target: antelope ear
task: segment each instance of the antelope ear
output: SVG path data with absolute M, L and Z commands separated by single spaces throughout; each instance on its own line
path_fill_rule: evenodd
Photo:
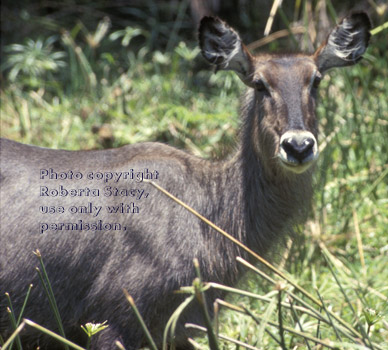
M 217 70 L 232 70 L 236 72 L 243 81 L 243 82 L 248 83 L 249 77 L 253 71 L 253 58 L 243 43 L 235 30 L 230 27 L 224 22 L 218 18 L 210 17 L 203 17 L 200 23 L 199 32 L 199 43 L 203 57 L 210 63 L 216 65 Z
M 346 17 L 332 30 L 327 39 L 316 52 L 314 55 L 318 68 L 321 73 L 331 68 L 353 65 L 360 61 L 368 46 L 370 35 L 371 23 L 367 14 L 363 12 L 352 14 Z

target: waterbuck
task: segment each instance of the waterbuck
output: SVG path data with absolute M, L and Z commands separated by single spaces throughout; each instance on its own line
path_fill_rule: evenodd
M 330 68 L 353 65 L 360 60 L 368 45 L 370 22 L 365 13 L 355 13 L 343 19 L 314 54 L 262 54 L 255 56 L 248 52 L 236 31 L 218 18 L 204 17 L 199 28 L 200 45 L 204 58 L 218 69 L 235 71 L 247 87 L 241 112 L 242 124 L 239 147 L 230 160 L 220 161 L 203 160 L 163 144 L 145 143 L 98 151 L 77 151 L 53 150 L 21 144 L 5 139 L 1 140 L 1 156 L 0 327 L 3 338 L 11 333 L 6 309 L 5 292 L 10 293 L 16 314 L 20 312 L 28 283 L 35 284 L 23 316 L 57 332 L 56 324 L 35 269 L 38 263 L 32 252 L 39 248 L 46 265 L 67 337 L 84 345 L 86 336 L 79 327 L 82 323 L 108 321 L 109 327 L 94 337 L 92 349 L 114 349 L 114 340 L 119 340 L 129 349 L 137 349 L 144 344 L 143 334 L 123 294 L 123 287 L 132 295 L 158 345 L 166 322 L 183 297 L 173 293 L 182 286 L 190 285 L 195 277 L 193 259 L 198 258 L 204 280 L 234 285 L 241 274 L 234 258 L 246 255 L 239 248 L 146 182 L 144 178 L 153 180 L 258 253 L 265 255 L 277 240 L 289 231 L 293 224 L 303 221 L 312 195 L 312 172 L 318 156 L 316 105 L 317 88 L 325 72 Z M 26 348 L 53 349 L 60 346 L 51 339 L 27 327 L 21 335 Z M 200 311 L 194 306 L 181 316 L 176 339 L 178 348 L 189 348 L 184 322 L 202 322 Z M 209 290 L 209 303 L 217 294 Z

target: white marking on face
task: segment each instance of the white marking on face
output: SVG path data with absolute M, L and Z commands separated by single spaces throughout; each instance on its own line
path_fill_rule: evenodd
M 317 142 L 314 136 L 311 132 L 303 130 L 290 130 L 283 134 L 280 140 L 280 145 L 277 158 L 280 160 L 280 164 L 292 172 L 299 174 L 304 172 L 318 159 L 319 155 L 317 144 Z M 296 142 L 300 141 L 307 145 L 312 141 L 314 142 L 311 153 L 308 157 L 304 158 L 302 162 L 295 158 L 285 150 L 282 146 L 283 142 L 287 139 L 292 139 L 296 141 Z

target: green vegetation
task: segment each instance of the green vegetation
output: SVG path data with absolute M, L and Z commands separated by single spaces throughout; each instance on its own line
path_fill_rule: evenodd
M 232 291 L 225 302 L 220 301 L 217 306 L 224 311 L 216 319 L 215 332 L 259 349 L 388 349 L 388 141 L 388 58 L 387 25 L 387 7 L 371 8 L 376 30 L 364 59 L 358 66 L 330 72 L 321 83 L 319 112 L 321 154 L 315 178 L 316 188 L 312 214 L 297 236 L 276 259 L 289 278 L 314 296 L 318 304 L 266 268 L 272 278 L 265 278 L 252 267 L 246 266 L 249 273 L 240 286 L 241 290 Z M 132 22 L 129 27 L 114 28 L 107 17 L 88 28 L 81 22 L 65 29 L 42 17 L 33 17 L 31 23 L 43 29 L 35 35 L 6 46 L 2 54 L 1 121 L 1 137 L 52 148 L 85 149 L 112 147 L 143 141 L 162 141 L 203 157 L 221 157 L 233 150 L 239 123 L 237 106 L 244 86 L 233 73 L 219 72 L 214 76 L 198 55 L 199 51 L 195 42 L 180 35 L 179 26 L 183 26 L 182 15 L 168 29 L 157 23 L 159 32 L 172 32 L 174 38 L 165 45 L 169 50 L 155 45 L 155 31 Z M 305 4 L 299 9 L 296 4 L 294 18 L 286 12 L 277 13 L 286 28 L 296 19 L 318 26 L 318 22 L 311 22 L 309 7 L 318 13 L 313 1 L 296 1 Z M 193 287 L 185 290 L 198 297 L 207 287 L 196 281 Z M 219 338 L 219 348 L 232 349 L 244 347 Z M 192 341 L 201 348 L 209 348 L 207 338 Z M 326 1 L 329 15 L 335 15 L 330 1 Z M 307 46 L 309 28 L 302 36 L 302 42 Z M 310 338 L 294 334 L 292 330 L 309 334 Z M 284 44 L 274 41 L 268 45 L 275 48 Z M 14 328 L 22 321 L 14 315 Z M 25 24 L 31 17 L 24 12 Z M 317 345 L 317 338 L 327 345 Z M 187 9 L 180 6 L 178 14 Z M 333 314 L 346 324 L 334 319 Z

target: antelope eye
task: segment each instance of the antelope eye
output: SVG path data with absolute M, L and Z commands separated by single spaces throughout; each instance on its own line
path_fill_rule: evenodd
M 319 88 L 318 87 L 322 79 L 322 77 L 317 75 L 314 79 L 313 82 L 312 86 L 315 88 Z
M 257 91 L 262 92 L 267 92 L 268 94 L 268 91 L 265 85 L 261 79 L 259 79 L 254 81 L 254 87 Z

